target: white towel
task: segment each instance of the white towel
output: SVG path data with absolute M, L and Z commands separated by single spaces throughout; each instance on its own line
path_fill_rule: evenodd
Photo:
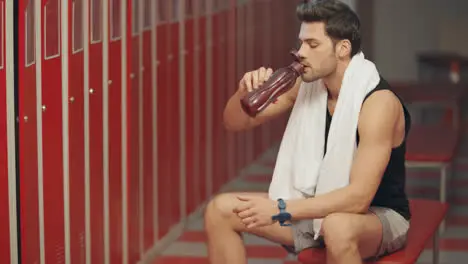
M 322 80 L 302 84 L 292 111 L 281 143 L 269 189 L 269 197 L 275 200 L 279 198 L 288 199 L 311 197 L 329 192 L 348 185 L 351 167 L 356 149 L 356 134 L 359 115 L 364 97 L 376 87 L 380 80 L 379 74 L 374 64 L 365 59 L 363 52 L 354 55 L 345 72 L 344 77 L 330 127 L 327 144 L 327 151 L 324 158 L 325 129 L 328 93 Z M 314 232 L 317 238 L 320 230 L 322 219 L 314 219 Z

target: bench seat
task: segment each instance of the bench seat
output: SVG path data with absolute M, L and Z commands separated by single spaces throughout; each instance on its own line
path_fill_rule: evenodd
M 438 244 L 439 238 L 438 227 L 443 220 L 448 210 L 448 204 L 437 201 L 418 199 L 410 199 L 410 207 L 412 215 L 412 218 L 410 222 L 410 228 L 406 247 L 390 255 L 383 257 L 376 262 L 368 262 L 366 263 L 387 264 L 412 264 L 416 262 L 423 251 L 427 243 L 433 238 L 434 247 L 433 248 L 433 264 L 438 264 L 439 260 L 439 249 Z M 301 264 L 326 264 L 326 253 L 325 249 L 306 249 L 299 254 L 298 259 Z

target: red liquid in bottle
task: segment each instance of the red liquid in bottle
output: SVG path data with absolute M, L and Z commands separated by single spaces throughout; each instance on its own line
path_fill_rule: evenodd
M 264 110 L 270 104 L 276 100 L 279 96 L 292 89 L 298 77 L 303 73 L 304 67 L 303 65 L 299 63 L 299 58 L 296 51 L 290 53 L 295 57 L 295 61 L 288 66 L 276 70 L 264 84 L 257 89 L 250 92 L 240 100 L 241 105 L 243 109 L 249 116 L 254 117 L 260 112 Z

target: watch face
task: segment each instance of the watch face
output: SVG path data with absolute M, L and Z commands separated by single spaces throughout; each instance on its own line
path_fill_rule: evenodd
M 286 205 L 284 201 L 282 200 L 280 200 L 278 204 L 278 207 L 281 209 L 285 209 L 286 207 Z

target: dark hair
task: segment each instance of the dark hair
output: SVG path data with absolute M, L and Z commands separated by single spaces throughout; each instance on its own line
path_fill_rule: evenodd
M 352 48 L 351 51 L 351 58 L 361 50 L 360 22 L 356 13 L 346 4 L 338 0 L 312 0 L 300 3 L 296 10 L 298 18 L 302 22 L 324 22 L 326 32 L 334 41 L 348 39 L 351 43 Z

